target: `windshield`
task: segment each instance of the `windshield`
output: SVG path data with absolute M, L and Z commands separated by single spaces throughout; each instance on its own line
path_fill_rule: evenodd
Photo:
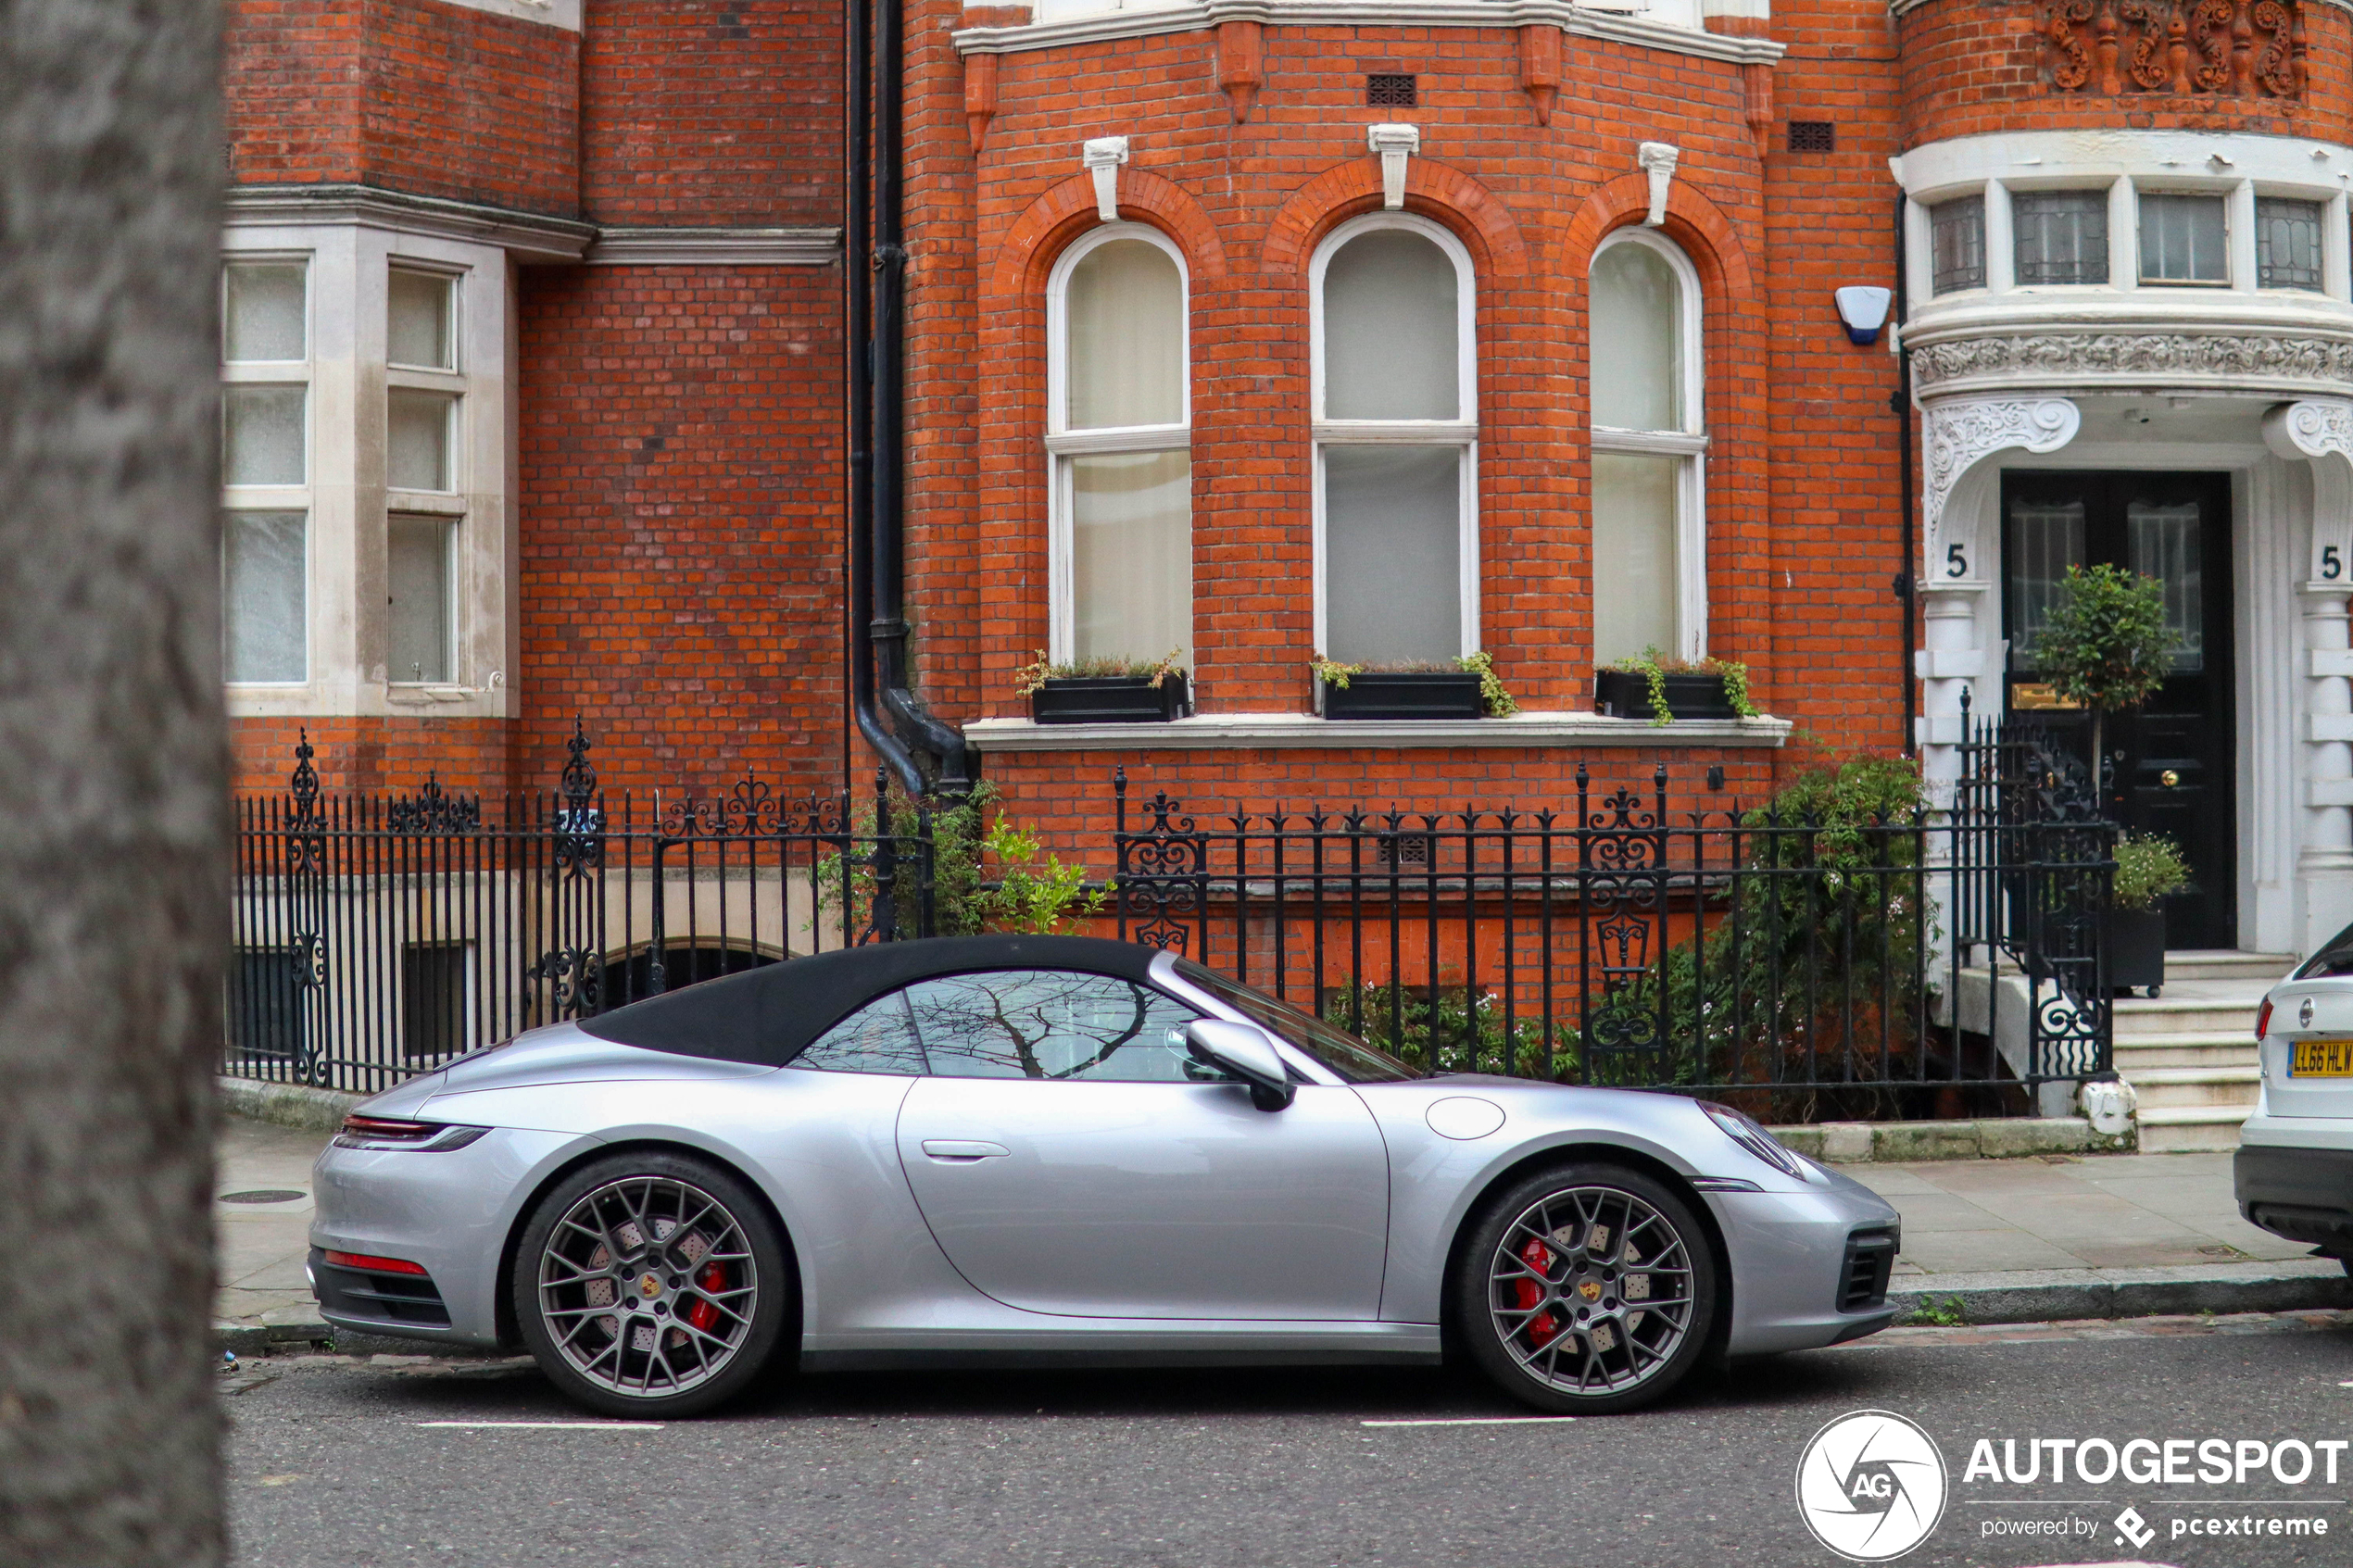
M 1174 968 L 1188 982 L 1227 1002 L 1351 1084 L 1408 1081 L 1421 1076 L 1412 1068 L 1298 1007 L 1232 982 L 1188 960 L 1179 959 Z
M 2341 932 L 2296 972 L 2293 978 L 2299 979 L 2343 976 L 2353 973 L 2353 926 Z

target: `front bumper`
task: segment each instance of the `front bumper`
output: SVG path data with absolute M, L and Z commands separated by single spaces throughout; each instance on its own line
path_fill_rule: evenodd
M 2353 1148 L 2311 1147 L 2283 1143 L 2243 1143 L 2233 1157 L 2234 1195 L 2244 1217 L 2259 1227 L 2288 1239 L 2310 1243 L 2338 1256 L 2353 1256 Z
M 1818 1348 L 1859 1338 L 1890 1325 L 1896 1311 L 1885 1300 L 1890 1269 L 1900 1244 L 1900 1217 L 1885 1200 L 1849 1177 L 1815 1167 L 1804 1191 L 1708 1194 L 1708 1202 L 1724 1235 L 1733 1271 L 1733 1318 L 1726 1352 L 1736 1357 Z
M 312 1286 L 325 1322 L 359 1332 L 484 1347 L 498 1343 L 497 1290 L 502 1253 L 523 1204 L 550 1173 L 598 1141 L 571 1134 L 497 1129 L 462 1148 L 448 1151 L 347 1149 L 330 1144 L 313 1168 Z M 430 1311 L 396 1309 L 383 1298 L 383 1279 L 327 1266 L 321 1254 L 328 1250 L 403 1260 L 422 1266 L 446 1321 L 435 1323 Z

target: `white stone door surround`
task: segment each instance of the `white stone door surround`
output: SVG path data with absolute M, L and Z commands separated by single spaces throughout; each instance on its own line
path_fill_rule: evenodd
M 2308 952 L 2353 919 L 2353 642 L 2347 601 L 2353 591 L 2353 399 L 2310 398 L 2271 405 L 2260 414 L 2260 443 L 2230 436 L 2208 442 L 2079 440 L 2089 398 L 2028 395 L 1938 398 L 1922 406 L 1922 645 L 1914 657 L 1923 693 L 1917 734 L 1933 803 L 1946 804 L 1958 771 L 1964 692 L 1974 714 L 1998 714 L 2005 700 L 1999 475 L 2006 468 L 2197 469 L 2233 471 L 2240 945 L 2256 950 Z

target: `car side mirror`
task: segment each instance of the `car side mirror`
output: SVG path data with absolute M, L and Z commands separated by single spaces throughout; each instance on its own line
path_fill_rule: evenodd
M 1190 1057 L 1239 1079 L 1250 1086 L 1253 1105 L 1265 1111 L 1280 1110 L 1291 1104 L 1296 1093 L 1284 1063 L 1268 1035 L 1253 1025 L 1221 1020 L 1198 1020 L 1188 1025 L 1184 1035 Z

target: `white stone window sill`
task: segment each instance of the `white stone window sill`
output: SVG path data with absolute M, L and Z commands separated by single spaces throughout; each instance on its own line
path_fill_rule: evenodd
M 1749 720 L 1685 720 L 1664 725 L 1589 712 L 1523 712 L 1507 719 L 1428 721 L 1329 721 L 1309 714 L 1254 713 L 1202 715 L 1163 722 L 1040 725 L 1027 719 L 999 718 L 973 721 L 963 726 L 965 737 L 985 753 L 1238 749 L 1624 746 L 1649 747 L 1776 748 L 1785 745 L 1793 721 L 1768 716 Z

